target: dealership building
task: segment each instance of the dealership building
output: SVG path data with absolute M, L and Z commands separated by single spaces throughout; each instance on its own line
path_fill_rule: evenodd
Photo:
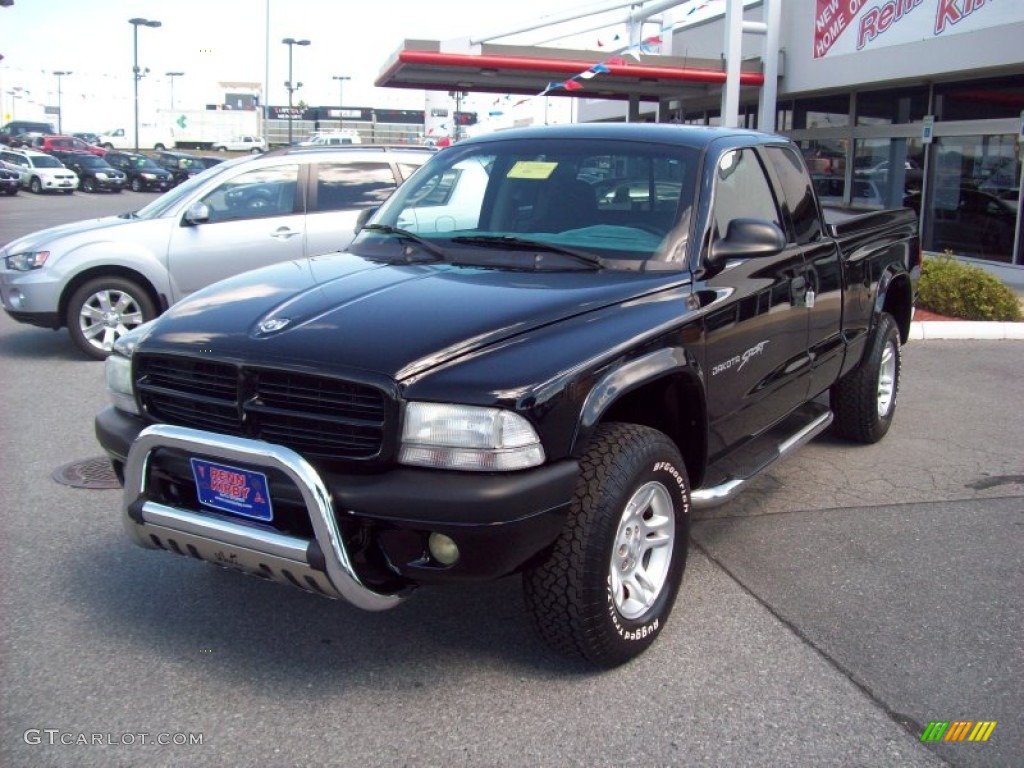
M 715 125 L 727 124 L 773 130 L 790 136 L 801 146 L 820 195 L 826 202 L 866 209 L 907 205 L 919 211 L 924 249 L 978 260 L 1011 284 L 1024 285 L 1024 236 L 1021 217 L 1021 151 L 1024 140 L 1024 1 L 1016 0 L 692 0 L 688 3 L 634 3 L 630 8 L 632 56 L 546 48 L 502 46 L 489 40 L 440 43 L 408 40 L 385 69 L 377 84 L 440 89 L 455 83 L 464 90 L 536 94 L 540 83 L 547 95 L 573 97 L 577 121 L 639 120 Z M 738 60 L 739 81 L 728 79 L 729 60 Z M 774 110 L 764 104 L 775 80 Z

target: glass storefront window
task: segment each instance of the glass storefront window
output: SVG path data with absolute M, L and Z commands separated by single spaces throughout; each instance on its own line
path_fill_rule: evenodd
M 793 127 L 793 107 L 792 102 L 784 101 L 779 101 L 777 105 L 776 131 L 790 131 Z
M 857 207 L 875 208 L 902 207 L 907 195 L 922 189 L 924 160 L 923 147 L 920 139 L 880 138 L 857 140 L 854 146 L 854 185 L 851 204 Z
M 865 91 L 857 93 L 856 110 L 856 125 L 861 126 L 918 123 L 922 122 L 928 107 L 928 88 L 914 88 L 879 91 Z
M 1018 227 L 1018 203 L 1020 195 L 1021 167 L 1020 146 L 1015 135 L 1007 135 L 940 138 L 933 147 L 923 244 L 925 249 L 933 251 L 951 250 L 954 254 L 1013 264 L 1014 241 Z M 920 212 L 920 194 L 910 196 L 908 204 Z
M 962 83 L 939 84 L 935 85 L 935 112 L 937 119 L 945 121 L 1008 118 L 1017 118 L 1021 113 L 1024 102 L 1024 81 L 1020 76 Z
M 826 205 L 842 205 L 845 200 L 846 171 L 847 163 L 847 142 L 843 140 L 823 139 L 825 140 L 805 140 L 798 143 L 820 202 Z
M 844 127 L 849 125 L 850 117 L 850 100 L 849 93 L 831 96 L 806 99 L 798 99 L 795 103 L 793 128 L 797 130 L 804 129 Z

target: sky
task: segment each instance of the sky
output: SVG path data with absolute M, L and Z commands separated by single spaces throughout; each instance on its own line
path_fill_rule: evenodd
M 293 98 L 311 105 L 335 105 L 343 93 L 345 106 L 403 109 L 424 109 L 423 92 L 376 88 L 373 83 L 405 39 L 447 40 L 505 32 L 570 13 L 628 4 L 607 0 L 519 0 L 499 5 L 481 0 L 446 0 L 439 2 L 408 0 L 61 0 L 16 0 L 0 13 L 0 118 L 8 119 L 42 119 L 43 105 L 56 105 L 59 79 L 64 131 L 99 131 L 127 122 L 132 110 L 133 17 L 161 21 L 160 28 L 138 27 L 139 66 L 151 70 L 139 83 L 140 111 L 171 108 L 172 90 L 175 110 L 201 109 L 219 99 L 218 81 L 263 83 L 269 71 L 268 104 L 287 105 L 288 49 L 282 38 L 310 39 L 310 46 L 293 48 L 293 79 L 304 84 Z M 494 41 L 509 44 L 538 44 L 598 50 L 615 45 L 615 34 L 625 35 L 625 7 L 574 24 L 555 26 Z M 495 97 L 475 96 L 463 104 L 463 110 L 484 109 Z M 56 71 L 72 72 L 59 78 L 51 74 Z M 334 76 L 350 77 L 339 85 Z M 166 72 L 184 72 L 173 79 Z

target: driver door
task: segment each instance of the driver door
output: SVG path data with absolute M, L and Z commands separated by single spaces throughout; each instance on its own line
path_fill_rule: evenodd
M 202 201 L 209 209 L 209 220 L 190 225 L 183 220 L 172 231 L 168 253 L 168 267 L 172 280 L 172 302 L 178 301 L 191 293 L 219 280 L 270 264 L 301 258 L 305 255 L 305 203 L 300 184 L 300 167 L 296 164 L 265 166 L 238 173 L 191 202 L 191 206 Z

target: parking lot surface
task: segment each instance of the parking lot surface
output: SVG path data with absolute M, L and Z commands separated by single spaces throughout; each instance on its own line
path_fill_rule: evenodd
M 70 766 L 168 765 L 353 766 L 748 766 L 1014 766 L 1024 752 L 1020 713 L 1024 694 L 1024 413 L 1013 402 L 1024 372 L 1021 342 L 914 341 L 905 348 L 903 388 L 893 430 L 876 446 L 852 446 L 825 435 L 760 477 L 738 500 L 696 521 L 687 573 L 671 622 L 651 651 L 625 667 L 601 674 L 550 653 L 531 633 L 517 578 L 480 586 L 422 592 L 394 612 L 373 614 L 198 563 L 135 548 L 120 529 L 120 491 L 75 489 L 52 480 L 56 467 L 99 455 L 91 418 L 106 403 L 102 365 L 80 357 L 65 334 L 20 325 L 0 316 L 0 430 L 6 477 L 0 491 L 0 612 L 4 617 L 0 637 L 0 764 Z M 140 207 L 153 196 L 128 192 L 116 195 L 0 198 L 0 242 L 45 225 Z M 931 721 L 997 721 L 985 743 L 921 743 L 921 733 Z

